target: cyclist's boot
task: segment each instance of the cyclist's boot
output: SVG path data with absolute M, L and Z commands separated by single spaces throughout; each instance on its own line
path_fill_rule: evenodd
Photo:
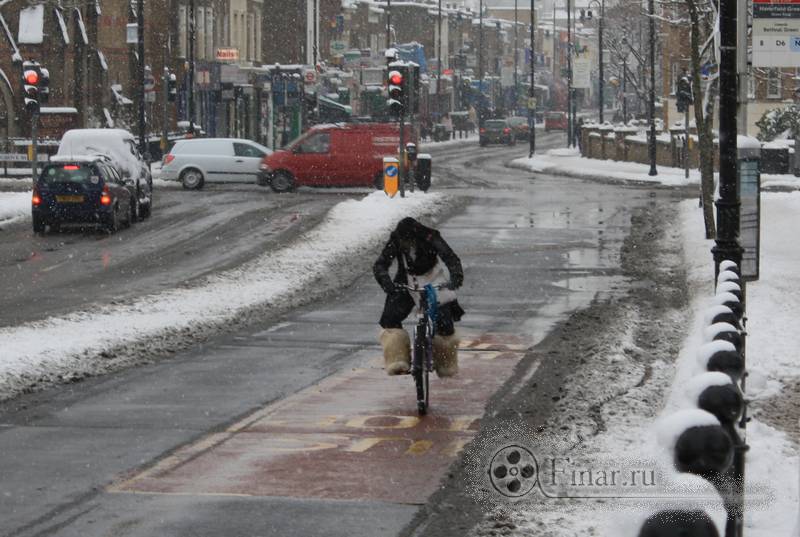
M 385 369 L 388 375 L 399 375 L 408 373 L 410 369 L 410 339 L 406 330 L 393 328 L 389 329 L 385 329 L 381 332 L 380 341 L 383 348 Z
M 448 336 L 435 335 L 433 339 L 433 359 L 435 371 L 440 378 L 455 376 L 458 372 L 458 346 L 460 341 L 456 333 Z

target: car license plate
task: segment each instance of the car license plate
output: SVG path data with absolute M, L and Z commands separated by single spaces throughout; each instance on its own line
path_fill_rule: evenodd
M 56 195 L 56 201 L 60 203 L 80 203 L 84 202 L 84 196 L 80 195 Z

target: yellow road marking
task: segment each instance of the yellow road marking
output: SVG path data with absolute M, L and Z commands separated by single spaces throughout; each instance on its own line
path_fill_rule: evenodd
M 427 452 L 433 446 L 433 442 L 429 440 L 418 440 L 413 443 L 405 452 L 406 455 L 421 455 Z

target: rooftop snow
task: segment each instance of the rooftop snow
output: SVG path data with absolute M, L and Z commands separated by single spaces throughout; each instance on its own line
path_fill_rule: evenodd
M 40 4 L 22 9 L 19 13 L 19 23 L 18 42 L 21 44 L 41 44 L 43 40 L 44 10 L 44 5 Z
M 57 8 L 54 8 L 54 12 L 56 16 L 61 33 L 64 45 L 70 45 L 70 40 L 65 21 L 61 9 Z

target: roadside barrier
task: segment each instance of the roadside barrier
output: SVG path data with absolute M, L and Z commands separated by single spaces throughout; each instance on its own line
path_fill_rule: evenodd
M 697 475 L 710 482 L 719 494 L 726 513 L 725 537 L 741 537 L 743 528 L 745 454 L 748 448 L 745 441 L 746 401 L 744 394 L 746 375 L 745 355 L 746 325 L 744 296 L 737 265 L 727 260 L 720 263 L 715 294 L 704 316 L 704 342 L 697 350 L 699 372 L 686 385 L 687 407 L 664 418 L 659 428 L 659 440 L 670 452 L 675 469 L 679 472 Z M 663 535 L 679 535 L 702 537 L 713 537 L 720 535 L 706 512 L 700 507 L 658 512 L 646 520 L 639 532 L 639 537 L 653 537 Z

